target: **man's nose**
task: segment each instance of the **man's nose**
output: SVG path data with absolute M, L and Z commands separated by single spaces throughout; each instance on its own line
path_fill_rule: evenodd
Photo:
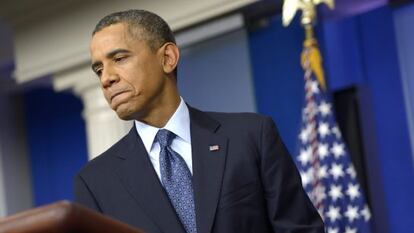
M 101 83 L 104 88 L 109 87 L 115 83 L 119 81 L 119 75 L 115 72 L 111 70 L 108 69 L 102 73 L 101 79 Z

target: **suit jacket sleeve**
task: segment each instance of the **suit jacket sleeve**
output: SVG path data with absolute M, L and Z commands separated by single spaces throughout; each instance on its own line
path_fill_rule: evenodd
M 102 212 L 102 211 L 97 202 L 95 198 L 85 182 L 79 173 L 75 178 L 74 180 L 74 184 L 75 202 L 76 202 L 95 211 Z
M 283 232 L 295 232 L 318 233 L 324 232 L 324 228 L 323 223 L 318 213 L 307 196 L 301 185 L 301 178 L 291 157 L 277 132 L 276 126 L 269 117 L 262 123 L 261 146 L 261 173 L 268 213 L 274 232 L 282 233 Z

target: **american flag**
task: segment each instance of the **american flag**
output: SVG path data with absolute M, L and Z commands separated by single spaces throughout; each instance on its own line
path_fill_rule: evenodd
M 301 176 L 303 185 L 310 198 L 324 220 L 327 233 L 364 233 L 371 232 L 370 225 L 371 214 L 365 200 L 363 192 L 357 178 L 355 169 L 352 163 L 347 149 L 342 137 L 333 113 L 333 107 L 331 102 L 324 91 L 320 86 L 313 73 L 309 59 L 305 59 L 304 63 L 305 75 L 305 105 L 302 114 L 302 121 L 301 130 L 299 136 L 299 147 L 297 159 L 297 163 Z M 304 52 L 305 56 L 308 51 L 305 48 Z

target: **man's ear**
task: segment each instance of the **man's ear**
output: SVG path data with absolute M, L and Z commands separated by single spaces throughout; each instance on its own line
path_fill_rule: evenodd
M 178 64 L 180 53 L 178 48 L 177 45 L 171 42 L 168 42 L 163 45 L 163 56 L 162 63 L 163 69 L 166 74 L 169 74 L 173 72 L 176 68 Z

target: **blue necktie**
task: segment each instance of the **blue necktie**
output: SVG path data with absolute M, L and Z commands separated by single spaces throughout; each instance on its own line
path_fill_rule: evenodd
M 192 184 L 192 176 L 183 158 L 169 146 L 176 135 L 169 131 L 161 128 L 156 135 L 156 139 L 160 145 L 160 166 L 161 180 L 164 187 L 176 212 L 184 227 L 187 233 L 196 233 L 196 223 L 195 208 Z

